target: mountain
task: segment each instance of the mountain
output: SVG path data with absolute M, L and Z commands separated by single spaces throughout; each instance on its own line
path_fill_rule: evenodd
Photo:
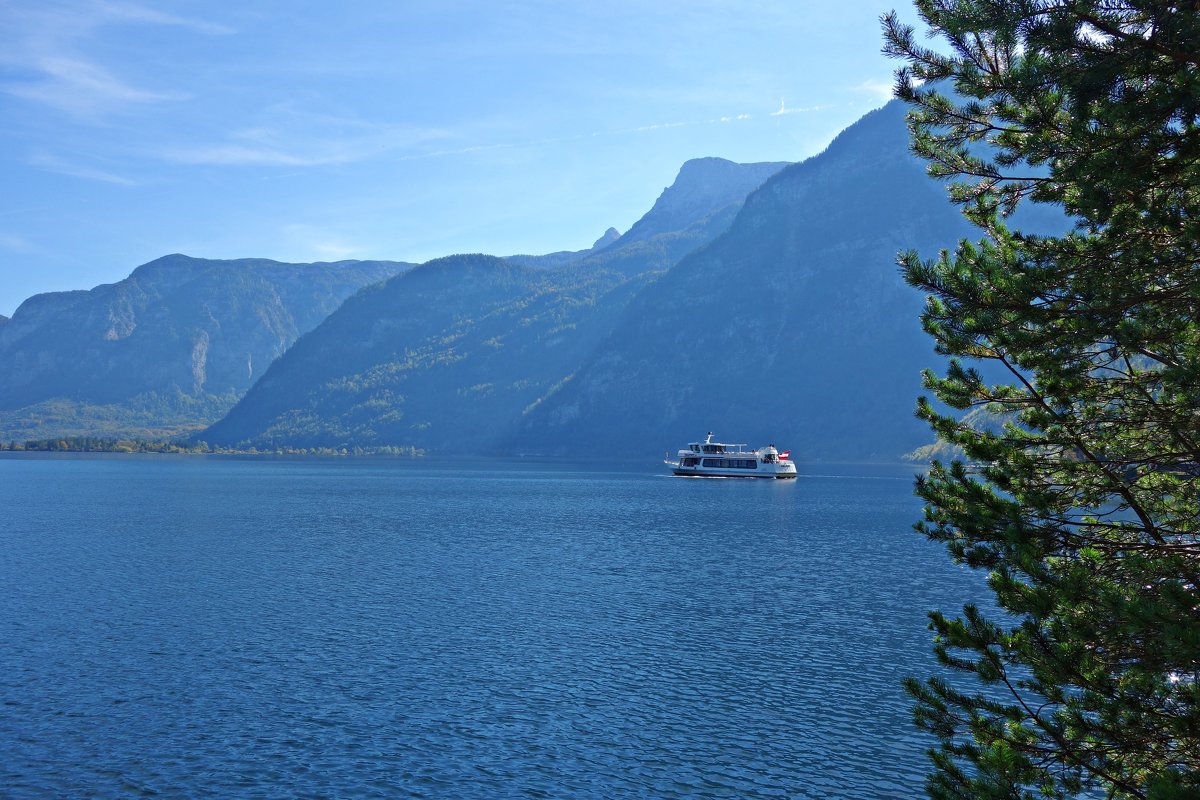
M 683 230 L 709 215 L 732 205 L 740 206 L 747 196 L 770 177 L 789 165 L 789 162 L 763 162 L 751 164 L 740 164 L 720 158 L 710 157 L 690 160 L 683 165 L 673 185 L 665 189 L 649 212 L 639 219 L 621 239 L 624 244 L 649 239 L 666 231 Z
M 705 172 L 684 168 L 658 202 L 672 194 L 706 196 L 714 205 L 692 202 L 689 213 L 665 214 L 641 226 L 638 238 L 603 236 L 595 248 L 552 270 L 483 255 L 461 255 L 438 259 L 357 294 L 279 359 L 226 417 L 197 437 L 213 444 L 273 447 L 413 446 L 442 453 L 490 451 L 511 425 L 564 383 L 612 329 L 632 296 L 691 250 L 714 239 L 733 218 L 743 198 L 688 183 Z M 756 185 L 772 171 L 765 165 L 734 165 L 724 173 L 740 185 Z
M 518 265 L 535 268 L 548 269 L 560 267 L 603 249 L 613 242 L 620 238 L 620 233 L 614 228 L 610 227 L 589 249 L 578 251 L 557 251 L 552 253 L 540 255 L 528 255 L 524 254 L 507 256 L 505 260 Z
M 610 336 L 589 357 L 570 381 L 526 414 L 504 444 L 512 452 L 576 453 L 578 442 L 612 442 L 647 455 L 675 449 L 713 429 L 720 439 L 763 444 L 772 441 L 805 459 L 893 459 L 929 440 L 928 428 L 911 414 L 921 389 L 920 370 L 939 363 L 918 321 L 923 298 L 904 283 L 894 262 L 901 249 L 932 253 L 975 233 L 946 199 L 945 186 L 927 178 L 923 164 L 910 154 L 902 104 L 895 102 L 867 115 L 837 137 L 822 154 L 780 171 L 747 198 L 729 229 L 707 246 L 692 253 L 634 297 Z
M 358 289 L 410 267 L 400 262 L 358 262 L 288 264 L 261 259 L 207 260 L 175 254 L 139 266 L 127 279 L 90 290 L 42 294 L 27 299 L 0 329 L 0 438 L 37 438 L 73 435 L 169 435 L 203 426 L 225 412 L 278 355 Z
M 603 249 L 619 240 L 621 236 L 620 232 L 615 227 L 609 227 L 602 236 L 593 243 L 591 250 L 596 251 Z
M 0 315 L 0 327 L 4 326 L 9 320 L 10 318 L 6 316 L 2 315 Z
M 722 158 L 709 157 L 689 160 L 683 164 L 674 182 L 663 190 L 651 209 L 623 235 L 611 227 L 589 250 L 573 252 L 564 251 L 541 256 L 511 255 L 508 260 L 530 267 L 556 267 L 594 256 L 602 256 L 607 250 L 619 250 L 618 260 L 640 260 L 644 258 L 663 258 L 673 262 L 726 228 L 748 194 L 790 162 L 737 163 Z M 603 257 L 591 263 L 608 263 Z
M 301 338 L 224 418 L 197 437 L 214 444 L 272 447 L 412 446 L 441 451 L 468 451 L 502 432 L 495 428 L 518 416 L 580 362 L 608 329 L 597 331 L 613 303 L 627 302 L 629 281 L 611 273 L 572 271 L 571 276 L 528 268 L 492 256 L 468 255 L 439 258 L 385 283 L 360 291 L 311 333 Z

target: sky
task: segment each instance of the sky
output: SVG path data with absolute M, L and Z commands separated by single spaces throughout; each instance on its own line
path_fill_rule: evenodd
M 687 159 L 715 156 L 741 162 L 802 160 L 820 152 L 838 132 L 888 100 L 895 63 L 882 56 L 879 15 L 893 8 L 915 23 L 911 5 L 883 0 L 605 0 L 490 0 L 241 0 L 0 0 L 0 314 L 10 316 L 23 299 L 39 292 L 85 289 L 120 280 L 141 264 L 174 252 L 205 258 L 261 257 L 294 262 L 381 259 L 418 262 L 453 253 L 532 254 L 587 248 L 611 226 L 623 231 L 645 213 Z

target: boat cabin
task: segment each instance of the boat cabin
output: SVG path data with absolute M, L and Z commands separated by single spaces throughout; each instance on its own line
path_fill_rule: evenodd
M 756 450 L 748 450 L 746 444 L 721 443 L 713 441 L 713 433 L 709 432 L 703 442 L 690 442 L 686 448 L 678 450 L 678 462 L 665 461 L 674 468 L 676 475 L 734 477 L 745 475 L 760 477 L 782 477 L 793 478 L 797 475 L 794 464 L 788 460 L 791 451 L 781 453 L 772 445 Z
M 712 441 L 713 433 L 709 431 L 704 442 L 697 442 L 689 443 L 688 448 L 690 452 L 700 454 L 721 454 L 739 452 L 743 452 L 738 449 L 748 446 L 744 444 L 717 443 Z

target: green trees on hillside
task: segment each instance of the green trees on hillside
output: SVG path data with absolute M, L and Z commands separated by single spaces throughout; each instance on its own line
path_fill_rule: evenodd
M 907 62 L 898 72 L 897 95 L 910 103 L 913 148 L 928 161 L 932 175 L 952 179 L 951 194 L 983 236 L 928 261 L 911 252 L 901 260 L 908 280 L 929 294 L 923 325 L 953 362 L 944 376 L 926 375 L 927 387 L 956 410 L 985 407 L 1009 421 L 1001 432 L 978 432 L 922 400 L 918 410 L 943 440 L 963 448 L 969 463 L 935 464 L 917 490 L 927 504 L 922 530 L 970 567 L 985 569 L 1003 615 L 989 617 L 970 606 L 960 616 L 930 615 L 947 676 L 909 682 L 919 724 L 940 739 L 927 789 L 933 797 L 1064 797 L 1080 794 L 1145 798 L 1200 797 L 1200 325 L 1200 13 L 1195 3 L 1164 0 L 915 0 L 921 16 L 946 46 L 925 47 L 894 13 L 883 18 L 887 52 Z M 1025 202 L 1060 204 L 1077 224 L 1068 235 L 1044 239 L 1009 229 L 1007 214 Z

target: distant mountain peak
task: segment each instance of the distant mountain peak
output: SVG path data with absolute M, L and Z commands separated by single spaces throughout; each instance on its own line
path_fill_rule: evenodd
M 614 227 L 609 227 L 603 235 L 594 242 L 591 249 L 598 250 L 606 247 L 616 241 L 621 237 L 621 233 Z
M 142 267 L 153 266 L 167 266 L 175 264 L 190 263 L 198 260 L 193 257 L 180 253 L 172 253 L 161 256 L 141 265 Z
M 724 158 L 711 156 L 691 159 L 684 162 L 679 171 L 677 179 L 695 174 L 720 170 L 726 172 L 736 171 L 738 167 L 742 165 Z
M 179 253 L 173 253 L 156 258 L 137 267 L 134 271 L 152 272 L 161 269 L 165 269 L 187 267 L 193 267 L 204 260 Z
M 690 159 L 682 165 L 673 184 L 664 189 L 652 208 L 621 237 L 627 242 L 643 241 L 661 232 L 686 228 L 685 221 L 701 216 L 703 211 L 719 209 L 738 204 L 773 175 L 788 166 L 791 162 L 763 162 L 743 164 L 716 157 Z

